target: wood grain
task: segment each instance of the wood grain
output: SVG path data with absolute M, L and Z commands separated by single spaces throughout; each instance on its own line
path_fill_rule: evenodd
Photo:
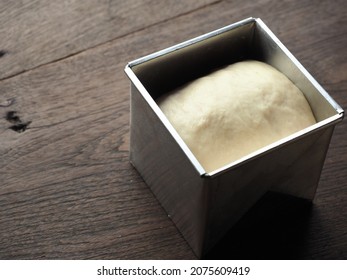
M 23 1 L 0 1 L 0 34 L 1 42 L 0 49 L 4 54 L 0 70 L 0 79 L 8 77 L 36 67 L 77 53 L 130 33 L 195 10 L 217 1 L 209 0 L 196 1 L 192 0 L 184 1 L 129 0 L 125 1 L 117 0 L 86 0 L 82 1 L 76 0 L 53 1 L 47 0 L 27 0 Z
M 170 10 L 144 1 L 123 1 L 121 6 L 102 1 L 58 1 L 23 1 L 23 5 L 13 3 L 1 6 L 0 21 L 5 14 L 10 31 L 0 27 L 6 53 L 1 55 L 0 110 L 0 259 L 191 259 L 196 257 L 137 173 L 128 162 L 129 140 L 129 83 L 123 72 L 124 65 L 131 60 L 250 16 L 261 17 L 342 107 L 347 108 L 346 88 L 347 55 L 345 51 L 347 36 L 344 1 L 224 1 L 208 5 L 208 2 L 191 1 L 189 5 L 175 5 L 169 0 Z M 346 215 L 347 187 L 347 158 L 346 121 L 336 127 L 313 205 L 308 207 L 304 202 L 271 194 L 258 203 L 207 258 L 256 258 L 345 259 L 347 255 Z M 121 15 L 132 18 L 142 10 L 148 15 L 128 23 Z M 27 123 L 26 131 L 16 131 L 9 127 Z M 117 14 L 107 24 L 104 14 Z M 67 3 L 71 6 L 64 16 L 64 7 Z M 39 19 L 34 19 L 36 10 Z M 26 38 L 35 38 L 30 43 Z M 29 27 L 25 32 L 25 22 Z M 123 26 L 116 31 L 115 26 Z

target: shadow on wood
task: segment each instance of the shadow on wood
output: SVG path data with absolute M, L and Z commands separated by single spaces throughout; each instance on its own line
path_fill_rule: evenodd
M 256 260 L 269 259 L 302 259 L 302 250 L 306 251 L 303 244 L 307 244 L 308 230 L 313 210 L 313 206 L 311 202 L 306 200 L 297 198 L 292 196 L 269 192 L 227 233 L 227 235 L 203 258 L 208 259 L 252 259 Z

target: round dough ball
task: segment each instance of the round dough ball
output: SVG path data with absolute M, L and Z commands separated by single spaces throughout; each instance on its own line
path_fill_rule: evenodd
M 316 122 L 309 105 L 301 91 L 283 74 L 268 64 L 257 61 L 243 61 L 231 65 L 196 80 L 177 90 L 160 97 L 157 101 L 159 106 L 170 122 L 207 172 L 213 171 L 265 146 L 311 125 Z

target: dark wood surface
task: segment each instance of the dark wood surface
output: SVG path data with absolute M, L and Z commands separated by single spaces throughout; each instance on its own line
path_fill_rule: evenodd
M 138 1 L 95 0 L 81 1 L 0 1 L 0 250 L 0 259 L 195 259 L 194 254 L 129 161 L 129 82 L 123 72 L 125 64 L 129 61 L 250 16 L 260 17 L 342 107 L 347 109 L 347 9 L 344 1 L 309 0 L 279 1 L 270 0 L 252 1 Z M 268 194 L 240 221 L 206 258 L 255 259 L 347 259 L 347 121 L 336 127 L 313 204 L 274 194 Z

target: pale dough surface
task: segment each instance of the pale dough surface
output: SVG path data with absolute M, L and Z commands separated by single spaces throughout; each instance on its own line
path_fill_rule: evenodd
M 185 142 L 197 159 L 207 172 L 213 171 L 265 146 L 311 125 L 316 122 L 310 107 L 303 94 L 286 76 L 268 64 L 256 61 L 245 61 L 230 65 L 192 82 L 177 90 L 162 97 L 157 100 L 159 106 L 170 122 Z

